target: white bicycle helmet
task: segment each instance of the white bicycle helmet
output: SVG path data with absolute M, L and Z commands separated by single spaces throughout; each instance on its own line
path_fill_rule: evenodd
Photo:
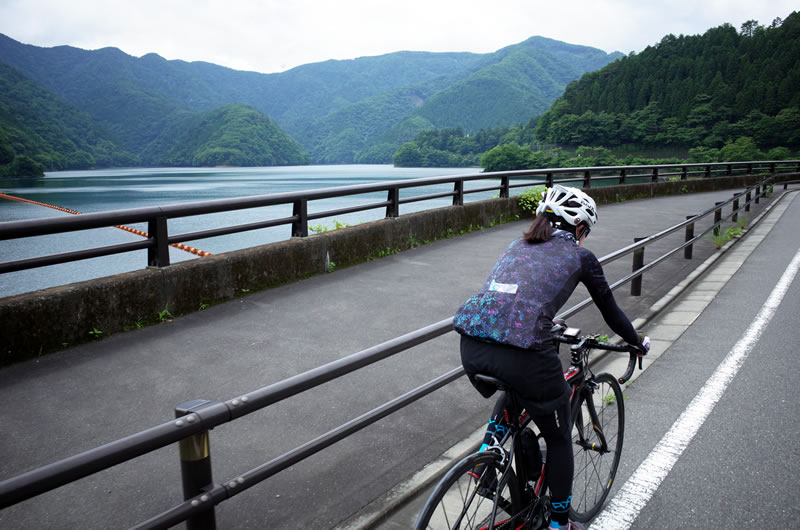
M 576 227 L 582 222 L 586 222 L 591 229 L 597 222 L 597 210 L 595 201 L 580 189 L 563 186 L 556 184 L 549 188 L 545 197 L 539 204 L 536 210 L 536 215 L 551 213 L 555 216 Z

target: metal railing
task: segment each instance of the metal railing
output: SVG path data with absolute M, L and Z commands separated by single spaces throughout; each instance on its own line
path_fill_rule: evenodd
M 526 170 L 424 178 L 265 195 L 84 214 L 65 218 L 44 218 L 0 223 L 0 241 L 146 222 L 148 237 L 144 240 L 24 259 L 0 263 L 0 273 L 4 273 L 147 249 L 147 266 L 164 267 L 170 264 L 169 245 L 277 226 L 291 225 L 291 237 L 308 237 L 309 221 L 376 209 L 385 208 L 385 218 L 399 217 L 401 205 L 452 196 L 452 205 L 463 205 L 466 195 L 497 190 L 500 197 L 509 197 L 510 190 L 534 185 L 575 184 L 590 188 L 593 184 L 655 182 L 671 179 L 710 178 L 717 176 L 748 175 L 760 172 L 787 173 L 800 171 L 800 160 L 787 161 L 760 161 L 638 166 L 612 166 Z M 294 210 L 291 216 L 170 236 L 168 220 L 238 210 L 290 204 Z M 387 200 L 337 209 L 310 213 L 308 204 L 319 200 L 372 193 L 386 192 Z M 433 193 L 401 198 L 400 190 L 452 183 L 453 191 Z M 498 185 L 467 189 L 465 182 L 498 179 Z
M 290 451 L 255 468 L 221 482 L 214 482 L 211 471 L 209 430 L 387 358 L 452 331 L 453 319 L 449 318 L 279 382 L 221 402 L 201 400 L 188 401 L 177 406 L 175 419 L 43 467 L 26 472 L 0 482 L 0 509 L 10 506 L 179 441 L 180 447 L 184 502 L 140 524 L 135 528 L 167 528 L 186 520 L 188 528 L 216 528 L 214 506 L 243 492 L 262 481 L 425 396 L 462 376 L 464 368 L 458 367 Z M 690 258 L 692 245 L 707 233 L 720 229 L 724 221 L 750 209 L 751 203 L 758 203 L 776 178 L 772 175 L 723 202 L 719 202 L 704 212 L 690 216 L 684 221 L 602 257 L 599 261 L 604 266 L 627 255 L 641 253 L 647 246 L 682 229 L 686 229 L 685 242 L 612 284 L 610 288 L 615 289 L 636 279 L 682 249 L 686 258 Z M 695 235 L 687 229 L 712 214 L 714 218 L 713 224 L 701 234 Z M 592 303 L 590 298 L 561 313 L 558 318 L 569 318 Z M 722 209 L 732 204 L 730 213 L 723 217 Z

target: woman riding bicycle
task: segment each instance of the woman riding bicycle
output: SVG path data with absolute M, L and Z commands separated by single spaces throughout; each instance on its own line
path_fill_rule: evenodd
M 534 221 L 522 238 L 515 240 L 499 258 L 480 292 L 469 298 L 455 314 L 454 327 L 461 335 L 461 359 L 471 383 L 487 398 L 495 391 L 473 377 L 477 372 L 502 379 L 514 389 L 546 440 L 548 465 L 552 471 L 549 478 L 552 505 L 551 528 L 565 528 L 572 524 L 568 520 L 573 474 L 573 457 L 570 428 L 569 391 L 551 332 L 554 315 L 566 302 L 580 281 L 584 284 L 609 327 L 627 342 L 638 347 L 646 354 L 650 341 L 638 335 L 630 321 L 618 306 L 595 254 L 581 246 L 598 220 L 595 201 L 579 189 L 554 185 L 539 204 Z

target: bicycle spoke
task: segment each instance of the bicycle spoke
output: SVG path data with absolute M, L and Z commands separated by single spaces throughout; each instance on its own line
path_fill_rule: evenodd
M 608 494 L 619 463 L 624 424 L 622 397 L 621 392 L 613 377 L 607 374 L 600 374 L 585 388 L 579 411 L 575 416 L 573 434 L 575 467 L 573 485 L 572 517 L 584 521 L 589 519 L 598 511 Z
M 497 512 L 495 516 L 495 527 L 498 527 L 510 518 L 513 512 L 517 510 L 516 477 L 512 470 L 508 470 L 507 480 L 503 480 L 504 468 L 500 467 L 496 455 L 484 453 L 476 453 L 458 463 L 442 480 L 429 498 L 417 524 L 417 528 L 458 528 L 463 530 L 485 528 L 491 520 L 495 507 L 495 500 L 497 496 Z M 474 472 L 477 467 L 482 472 L 476 476 Z

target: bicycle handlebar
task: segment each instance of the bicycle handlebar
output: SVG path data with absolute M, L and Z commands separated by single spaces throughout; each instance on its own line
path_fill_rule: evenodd
M 558 342 L 569 344 L 577 345 L 577 348 L 598 349 L 621 352 L 629 352 L 630 356 L 627 368 L 623 375 L 617 379 L 620 384 L 625 384 L 632 376 L 636 366 L 636 361 L 638 357 L 639 370 L 642 370 L 642 357 L 643 353 L 641 349 L 635 346 L 628 344 L 613 344 L 599 341 L 590 336 L 583 337 L 571 336 L 566 336 L 562 334 L 555 334 L 554 337 Z
M 630 356 L 627 368 L 625 372 L 617 381 L 621 384 L 625 384 L 632 376 L 635 368 L 637 357 L 638 359 L 638 365 L 640 370 L 642 370 L 642 358 L 639 354 L 639 349 L 632 346 L 628 346 L 633 350 L 635 349 L 637 351 L 630 351 Z

